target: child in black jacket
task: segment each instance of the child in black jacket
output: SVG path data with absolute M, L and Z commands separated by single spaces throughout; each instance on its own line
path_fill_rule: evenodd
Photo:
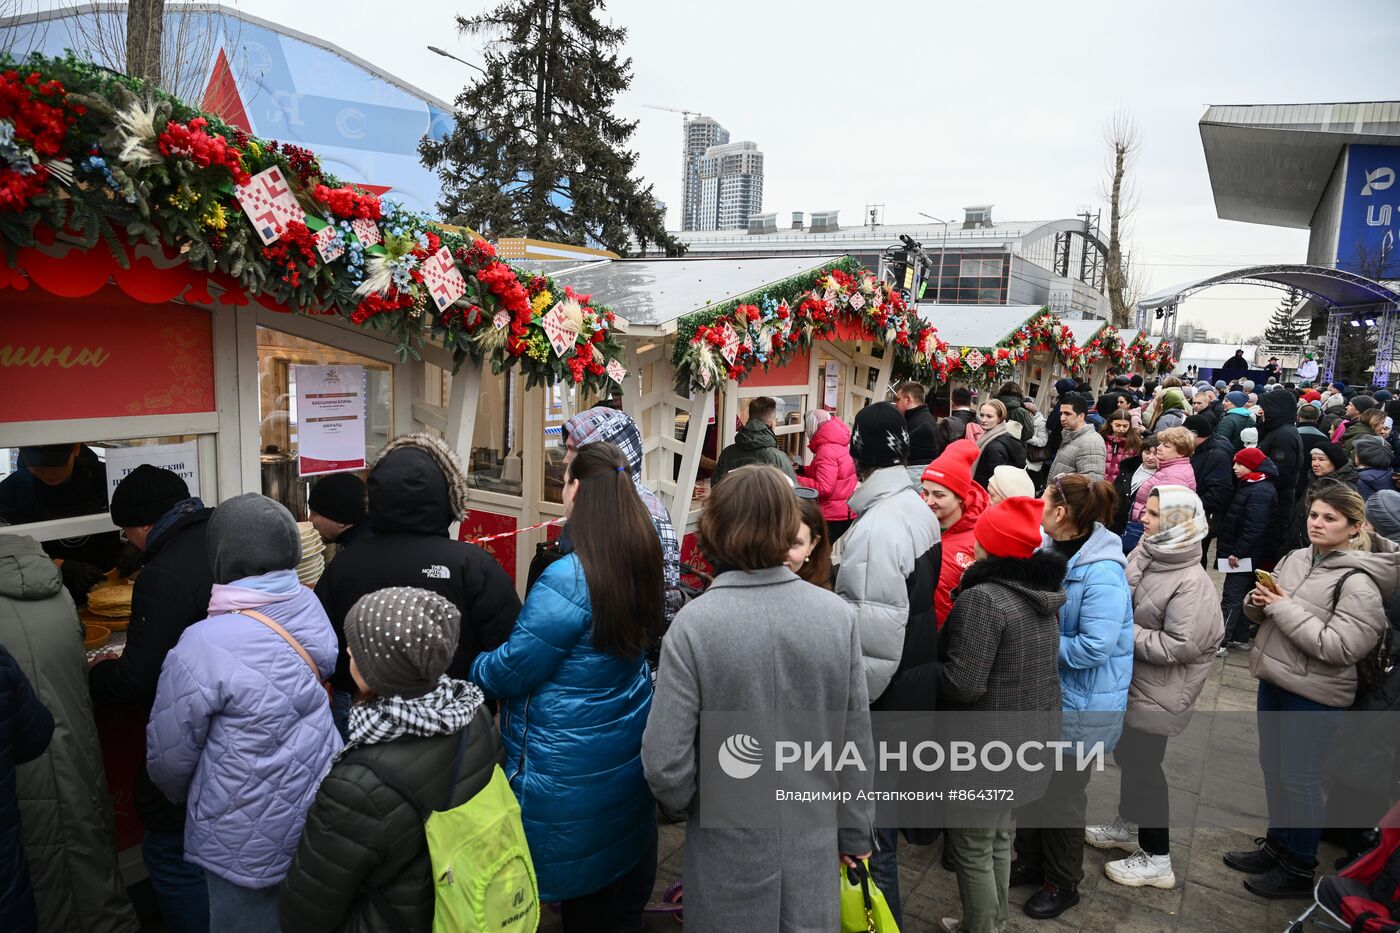
M 1221 606 L 1226 626 L 1221 652 L 1228 647 L 1247 649 L 1250 641 L 1249 622 L 1243 612 L 1243 599 L 1255 586 L 1254 569 L 1263 569 L 1260 564 L 1274 552 L 1268 534 L 1277 501 L 1277 467 L 1259 448 L 1244 448 L 1236 453 L 1233 460 L 1236 483 L 1234 496 L 1220 523 L 1217 551 L 1219 559 L 1228 561 Z M 1246 559 L 1250 562 L 1251 572 L 1238 570 Z

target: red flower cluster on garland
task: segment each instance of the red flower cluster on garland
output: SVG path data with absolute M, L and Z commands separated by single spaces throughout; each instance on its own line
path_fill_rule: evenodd
M 293 289 L 300 286 L 303 272 L 309 272 L 314 269 L 318 258 L 315 237 L 303 222 L 293 221 L 285 226 L 279 239 L 271 245 L 262 248 L 262 257 L 284 269 L 279 281 Z
M 511 318 L 510 333 L 506 343 L 506 349 L 513 356 L 520 356 L 525 352 L 532 310 L 527 291 L 520 281 L 514 269 L 504 263 L 493 262 L 476 272 L 476 279 L 496 296 Z
M 246 184 L 252 179 L 242 163 L 242 154 L 228 143 L 222 135 L 211 135 L 205 131 L 209 121 L 202 117 L 196 117 L 185 124 L 169 121 L 165 131 L 158 136 L 158 148 L 163 156 L 188 158 L 201 168 L 224 167 L 239 185 Z
M 413 294 L 406 292 L 402 292 L 392 287 L 386 295 L 373 293 L 363 298 L 351 316 L 351 322 L 356 325 L 362 325 L 371 318 L 380 314 L 412 308 L 414 301 Z
M 310 150 L 285 142 L 272 141 L 267 148 L 271 151 L 280 151 L 287 160 L 290 168 L 304 186 L 310 186 L 312 179 L 318 179 L 323 173 L 317 155 Z M 235 140 L 241 148 L 246 144 L 238 138 L 242 131 L 235 131 Z
M 312 190 L 312 195 L 316 201 L 326 206 L 331 213 L 338 218 L 379 220 L 382 215 L 380 199 L 376 195 L 360 192 L 349 186 L 332 189 L 318 183 Z
M 60 156 L 62 141 L 77 117 L 86 111 L 81 105 L 68 105 L 66 90 L 57 80 L 43 81 L 40 75 L 32 72 L 24 76 L 12 69 L 0 76 L 0 119 L 12 124 L 14 143 L 31 150 L 40 160 Z M 24 171 L 0 163 L 0 212 L 16 212 L 24 209 L 31 199 L 42 192 L 49 177 L 49 170 L 41 164 L 29 165 L 23 153 L 15 164 L 24 165 Z

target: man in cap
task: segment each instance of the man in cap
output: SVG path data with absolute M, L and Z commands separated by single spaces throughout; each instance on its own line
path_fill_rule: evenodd
M 357 474 L 348 472 L 328 475 L 321 478 L 312 485 L 308 499 L 309 520 L 326 544 L 335 543 L 342 551 L 369 534 L 366 485 Z
M 0 482 L 0 524 L 16 525 L 103 513 L 107 508 L 107 483 L 105 467 L 91 448 L 74 443 L 19 447 L 19 469 Z M 59 564 L 65 586 L 79 605 L 86 603 L 86 595 L 117 562 L 122 547 L 117 533 L 112 531 L 51 540 L 43 544 L 44 551 Z
M 187 627 L 207 618 L 213 580 L 206 531 L 214 510 L 205 507 L 199 498 L 190 496 L 186 482 L 174 472 L 143 463 L 122 479 L 112 493 L 110 515 L 131 543 L 142 552 L 143 568 L 133 587 L 131 616 L 124 651 L 119 657 L 96 664 L 89 673 L 89 684 L 95 705 L 136 707 L 144 721 L 154 700 L 163 664 Z M 133 792 L 135 808 L 146 830 L 141 849 L 160 907 L 166 930 L 207 929 L 209 910 L 204 870 L 184 860 L 185 809 L 172 803 L 151 783 L 143 750 Z

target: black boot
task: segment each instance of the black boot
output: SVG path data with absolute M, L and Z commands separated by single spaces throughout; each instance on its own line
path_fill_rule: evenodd
M 1314 890 L 1313 869 L 1316 863 L 1303 863 L 1285 856 L 1278 861 L 1273 868 L 1266 872 L 1248 877 L 1244 882 L 1246 889 L 1258 896 L 1271 899 L 1313 898 Z
M 945 837 L 945 844 L 942 850 L 941 861 L 941 866 L 943 870 L 950 872 L 956 872 L 956 866 L 950 846 Z
M 1009 875 L 1009 887 L 1033 885 L 1038 886 L 1044 884 L 1044 876 L 1042 867 L 1032 865 L 1017 858 L 1011 863 Z
M 1047 882 L 1027 900 L 1023 908 L 1025 914 L 1034 919 L 1051 919 L 1057 917 L 1078 903 L 1080 899 L 1076 886 L 1061 888 Z
M 1227 852 L 1223 857 L 1224 864 L 1233 869 L 1253 876 L 1268 872 L 1277 865 L 1283 855 L 1274 840 L 1266 836 L 1255 839 L 1257 849 Z

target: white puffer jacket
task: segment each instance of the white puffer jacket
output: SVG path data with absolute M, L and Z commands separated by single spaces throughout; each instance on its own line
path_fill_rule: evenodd
M 872 704 L 882 695 L 901 664 L 910 608 L 907 579 L 915 571 L 915 563 L 941 540 L 937 521 L 912 484 L 905 467 L 878 469 L 852 493 L 847 505 L 859 517 L 843 538 L 843 552 L 835 591 L 854 607 L 867 678 L 868 694 Z

